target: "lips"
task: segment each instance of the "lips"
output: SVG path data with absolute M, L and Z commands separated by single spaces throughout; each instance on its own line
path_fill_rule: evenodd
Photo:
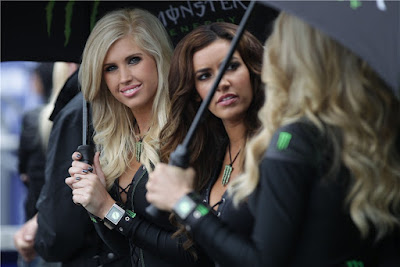
M 218 98 L 217 104 L 219 104 L 225 106 L 229 105 L 237 101 L 238 98 L 237 95 L 233 94 L 226 94 L 222 95 L 222 96 Z
M 138 84 L 140 85 L 133 85 L 123 88 L 120 92 L 125 96 L 129 97 L 134 95 L 142 88 L 142 84 Z

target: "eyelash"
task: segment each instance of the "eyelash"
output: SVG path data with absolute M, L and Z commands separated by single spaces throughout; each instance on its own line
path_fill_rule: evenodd
M 137 64 L 141 61 L 141 57 L 135 56 L 133 57 L 128 60 L 128 64 L 132 65 L 136 65 Z M 109 66 L 105 68 L 105 72 L 111 72 L 117 69 L 117 66 L 113 65 Z
M 232 62 L 228 65 L 227 70 L 228 71 L 234 71 L 238 69 L 241 64 L 240 62 Z M 197 80 L 202 81 L 206 79 L 211 76 L 209 73 L 210 72 L 206 72 L 201 74 L 197 77 Z

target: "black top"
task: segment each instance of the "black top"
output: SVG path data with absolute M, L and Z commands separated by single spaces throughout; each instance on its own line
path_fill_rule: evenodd
M 218 203 L 214 204 L 214 206 L 218 204 L 217 210 L 212 209 L 211 211 L 231 230 L 239 234 L 244 236 L 248 236 L 252 233 L 254 220 L 253 216 L 249 210 L 248 204 L 245 202 L 240 204 L 239 208 L 234 208 L 231 197 L 229 197 L 228 191 L 225 191 Z M 226 150 L 227 144 L 226 144 L 216 151 L 219 155 L 219 159 L 216 163 L 217 168 L 215 168 L 212 177 L 204 191 L 202 193 L 203 199 L 203 203 L 210 205 L 210 196 L 212 188 L 216 182 L 218 178 L 220 172 L 222 168 L 224 155 Z
M 273 138 L 260 166 L 260 182 L 248 201 L 251 213 L 254 218 L 254 226 L 251 234 L 246 237 L 240 234 L 230 226 L 240 215 L 222 222 L 212 213 L 209 213 L 192 226 L 192 233 L 196 242 L 221 266 L 363 266 L 385 266 L 400 266 L 400 239 L 398 234 L 393 234 L 380 243 L 373 243 L 370 238 L 364 240 L 360 238 L 359 232 L 350 217 L 345 201 L 347 182 L 349 175 L 347 169 L 342 166 L 330 177 L 323 178 L 321 174 L 329 165 L 329 150 L 323 151 L 327 144 L 323 137 L 319 135 L 315 128 L 303 123 L 297 123 L 279 129 Z
M 65 183 L 65 178 L 69 176 L 68 170 L 72 161 L 71 155 L 82 142 L 82 108 L 83 98 L 81 93 L 71 99 L 65 100 L 66 105 L 60 108 L 58 112 L 53 116 L 54 120 L 53 126 L 50 136 L 48 149 L 46 157 L 46 169 L 45 174 L 46 180 L 37 204 L 38 212 L 38 229 L 35 238 L 35 250 L 47 261 L 61 261 L 63 266 L 80 267 L 89 267 L 102 265 L 106 267 L 117 266 L 128 266 L 130 262 L 129 254 L 121 255 L 109 249 L 102 241 L 97 234 L 86 210 L 82 207 L 73 203 L 71 190 Z M 67 82 L 61 92 L 57 102 L 66 90 L 76 91 L 78 84 L 77 71 Z M 44 161 L 43 157 L 36 160 Z
M 126 243 L 120 241 L 122 237 L 129 239 L 129 243 L 132 266 L 144 266 L 157 267 L 172 266 L 176 267 L 181 266 L 214 266 L 205 255 L 198 251 L 199 260 L 195 261 L 192 255 L 187 251 L 183 249 L 182 245 L 185 240 L 181 237 L 171 238 L 172 234 L 177 230 L 169 221 L 169 213 L 161 212 L 155 218 L 146 213 L 145 209 L 150 205 L 145 198 L 146 190 L 145 186 L 148 180 L 148 173 L 144 166 L 141 166 L 133 177 L 132 183 L 129 189 L 126 203 L 124 208 L 135 212 L 136 216 L 127 223 L 122 219 L 115 229 L 111 231 L 101 223 L 95 223 L 97 231 L 104 241 L 117 251 L 124 251 L 128 249 Z M 118 183 L 118 179 L 110 191 L 111 196 L 118 202 L 121 201 Z

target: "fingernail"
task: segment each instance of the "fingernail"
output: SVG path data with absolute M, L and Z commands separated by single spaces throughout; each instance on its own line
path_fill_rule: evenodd
M 77 153 L 76 156 L 77 158 L 81 158 L 81 154 L 79 153 Z
M 75 179 L 79 181 L 81 178 L 82 177 L 76 177 Z
M 92 169 L 94 168 L 90 167 L 89 166 L 88 171 L 92 172 L 94 170 Z
M 88 170 L 84 170 L 86 169 L 82 170 L 83 173 L 88 173 Z

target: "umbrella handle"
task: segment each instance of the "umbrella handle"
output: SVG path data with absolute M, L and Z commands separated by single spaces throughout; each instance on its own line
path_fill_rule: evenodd
M 93 160 L 95 152 L 94 151 L 93 147 L 89 145 L 80 145 L 77 149 L 77 150 L 82 156 L 80 160 L 81 161 L 91 165 L 93 164 Z

